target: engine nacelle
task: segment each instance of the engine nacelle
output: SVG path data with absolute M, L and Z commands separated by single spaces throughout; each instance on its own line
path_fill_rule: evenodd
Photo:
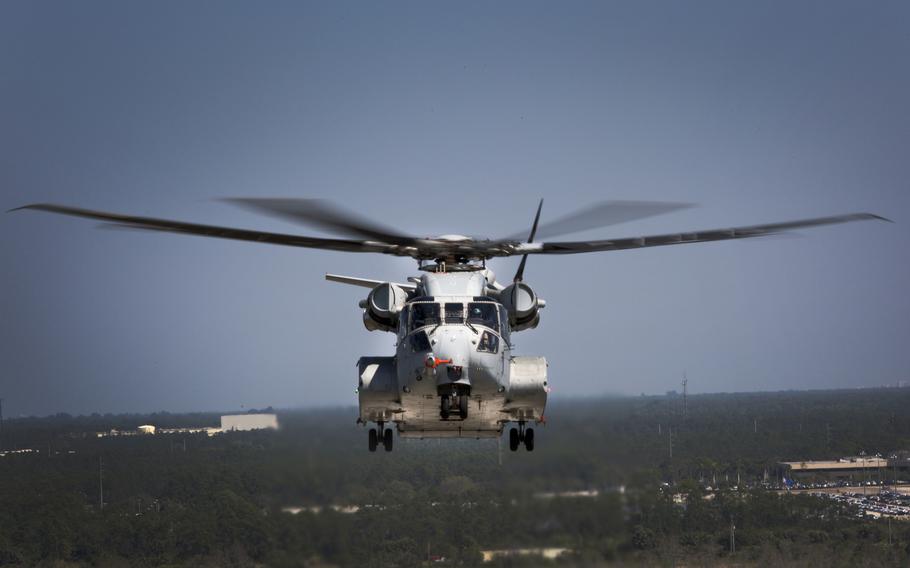
M 545 306 L 545 302 L 538 298 L 530 286 L 522 282 L 516 282 L 507 287 L 500 292 L 500 301 L 509 313 L 510 325 L 513 331 L 536 328 L 539 322 L 539 309 Z
M 408 293 L 396 284 L 384 283 L 377 286 L 371 291 L 366 300 L 360 302 L 360 306 L 364 308 L 363 319 L 365 327 L 369 330 L 394 331 L 398 325 L 398 317 L 407 300 Z

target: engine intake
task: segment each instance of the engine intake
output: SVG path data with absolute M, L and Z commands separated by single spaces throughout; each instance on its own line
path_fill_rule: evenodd
M 393 331 L 397 328 L 399 315 L 407 300 L 407 292 L 397 285 L 389 283 L 384 283 L 377 286 L 371 291 L 366 300 L 359 303 L 364 309 L 363 320 L 365 327 L 369 330 Z
M 545 305 L 544 300 L 539 299 L 531 287 L 523 282 L 516 282 L 507 287 L 500 292 L 500 301 L 509 313 L 510 325 L 513 331 L 536 328 L 539 322 L 539 309 Z

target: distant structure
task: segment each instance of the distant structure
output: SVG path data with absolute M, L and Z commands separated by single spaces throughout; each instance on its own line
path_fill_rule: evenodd
M 682 382 L 683 396 L 683 416 L 684 420 L 687 419 L 687 382 L 688 384 L 686 373 L 684 370 Z
M 881 479 L 888 474 L 888 470 L 906 469 L 910 468 L 910 460 L 899 458 L 895 456 L 889 459 L 877 456 L 873 457 L 858 456 L 831 460 L 790 462 L 781 462 L 779 465 L 782 475 L 788 478 L 793 479 L 812 477 L 819 477 L 843 479 L 859 479 L 864 481 L 868 479 Z
M 549 560 L 554 560 L 565 554 L 571 554 L 574 550 L 566 548 L 522 548 L 520 549 L 486 550 L 481 550 L 482 560 L 483 563 L 489 563 L 498 559 L 514 557 L 525 557 L 534 556 L 543 558 Z
M 278 423 L 276 414 L 239 414 L 235 415 L 225 415 L 221 416 L 221 432 L 240 431 L 245 431 L 263 429 L 278 429 Z
M 791 472 L 828 471 L 838 471 L 861 470 L 865 468 L 881 468 L 889 466 L 888 460 L 880 457 L 867 457 L 860 456 L 854 457 L 842 458 L 838 460 L 825 460 L 794 462 L 781 462 L 781 465 L 787 467 Z
M 265 429 L 277 430 L 279 426 L 276 413 L 245 413 L 247 414 L 225 415 L 220 416 L 220 427 L 203 426 L 172 428 L 160 428 L 150 424 L 139 425 L 135 430 L 122 430 L 114 429 L 102 432 L 95 432 L 94 435 L 100 438 L 126 436 L 189 434 L 204 434 L 211 436 L 233 431 L 247 431 Z

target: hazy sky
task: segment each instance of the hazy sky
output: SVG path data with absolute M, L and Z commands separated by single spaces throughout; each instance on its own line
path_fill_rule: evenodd
M 229 196 L 327 197 L 412 233 L 502 236 L 529 226 L 538 198 L 545 197 L 544 220 L 604 198 L 698 202 L 699 208 L 579 235 L 604 238 L 759 223 L 864 210 L 891 217 L 896 223 L 862 223 L 803 231 L 799 236 L 583 255 L 530 258 L 525 277 L 548 302 L 539 328 L 515 336 L 518 353 L 547 355 L 554 398 L 606 393 L 660 393 L 678 387 L 685 369 L 692 392 L 864 386 L 910 379 L 910 193 L 910 5 L 906 2 L 411 2 L 40 2 L 0 2 L 0 208 L 40 201 L 284 232 L 305 230 L 214 201 Z M 324 282 L 324 272 L 398 280 L 416 272 L 411 260 L 315 251 L 183 236 L 95 229 L 97 223 L 33 212 L 0 214 L 0 392 L 7 415 L 355 404 L 356 360 L 361 354 L 392 354 L 394 336 L 364 330 L 357 304 L 367 290 Z M 511 278 L 515 259 L 491 264 L 504 281 Z

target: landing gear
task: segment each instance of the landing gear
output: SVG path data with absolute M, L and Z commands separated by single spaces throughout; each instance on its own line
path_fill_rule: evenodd
M 468 416 L 468 406 L 469 400 L 467 394 L 462 394 L 459 398 L 459 408 L 460 416 L 462 420 L 466 420 Z
M 386 452 L 391 452 L 393 448 L 393 433 L 391 429 L 385 429 L 383 437 L 383 445 Z
M 384 422 L 377 422 L 378 429 L 374 428 L 369 429 L 368 434 L 368 447 L 370 452 L 375 452 L 380 442 L 381 442 L 386 452 L 391 452 L 393 448 L 393 433 L 392 429 L 384 428 Z
M 376 429 L 371 428 L 368 433 L 368 446 L 370 452 L 375 452 L 377 448 L 378 444 L 378 434 Z
M 444 395 L 441 397 L 440 410 L 440 415 L 443 420 L 448 420 L 450 414 L 450 410 L 451 400 L 449 395 Z
M 440 402 L 440 417 L 444 420 L 448 420 L 452 413 L 452 406 L 453 398 L 457 398 L 457 412 L 459 417 L 463 420 L 467 419 L 468 415 L 469 398 L 467 394 L 462 394 L 460 395 L 442 395 Z
M 525 428 L 525 422 L 520 420 L 518 428 L 511 428 L 509 432 L 509 447 L 511 451 L 517 451 L 520 445 L 523 443 L 527 451 L 533 451 L 534 447 L 534 432 L 533 428 Z
M 451 384 L 441 385 L 437 388 L 437 392 L 440 402 L 440 418 L 443 420 L 448 420 L 452 417 L 462 420 L 466 420 L 469 412 L 470 398 L 471 391 L 469 385 L 450 383 Z

